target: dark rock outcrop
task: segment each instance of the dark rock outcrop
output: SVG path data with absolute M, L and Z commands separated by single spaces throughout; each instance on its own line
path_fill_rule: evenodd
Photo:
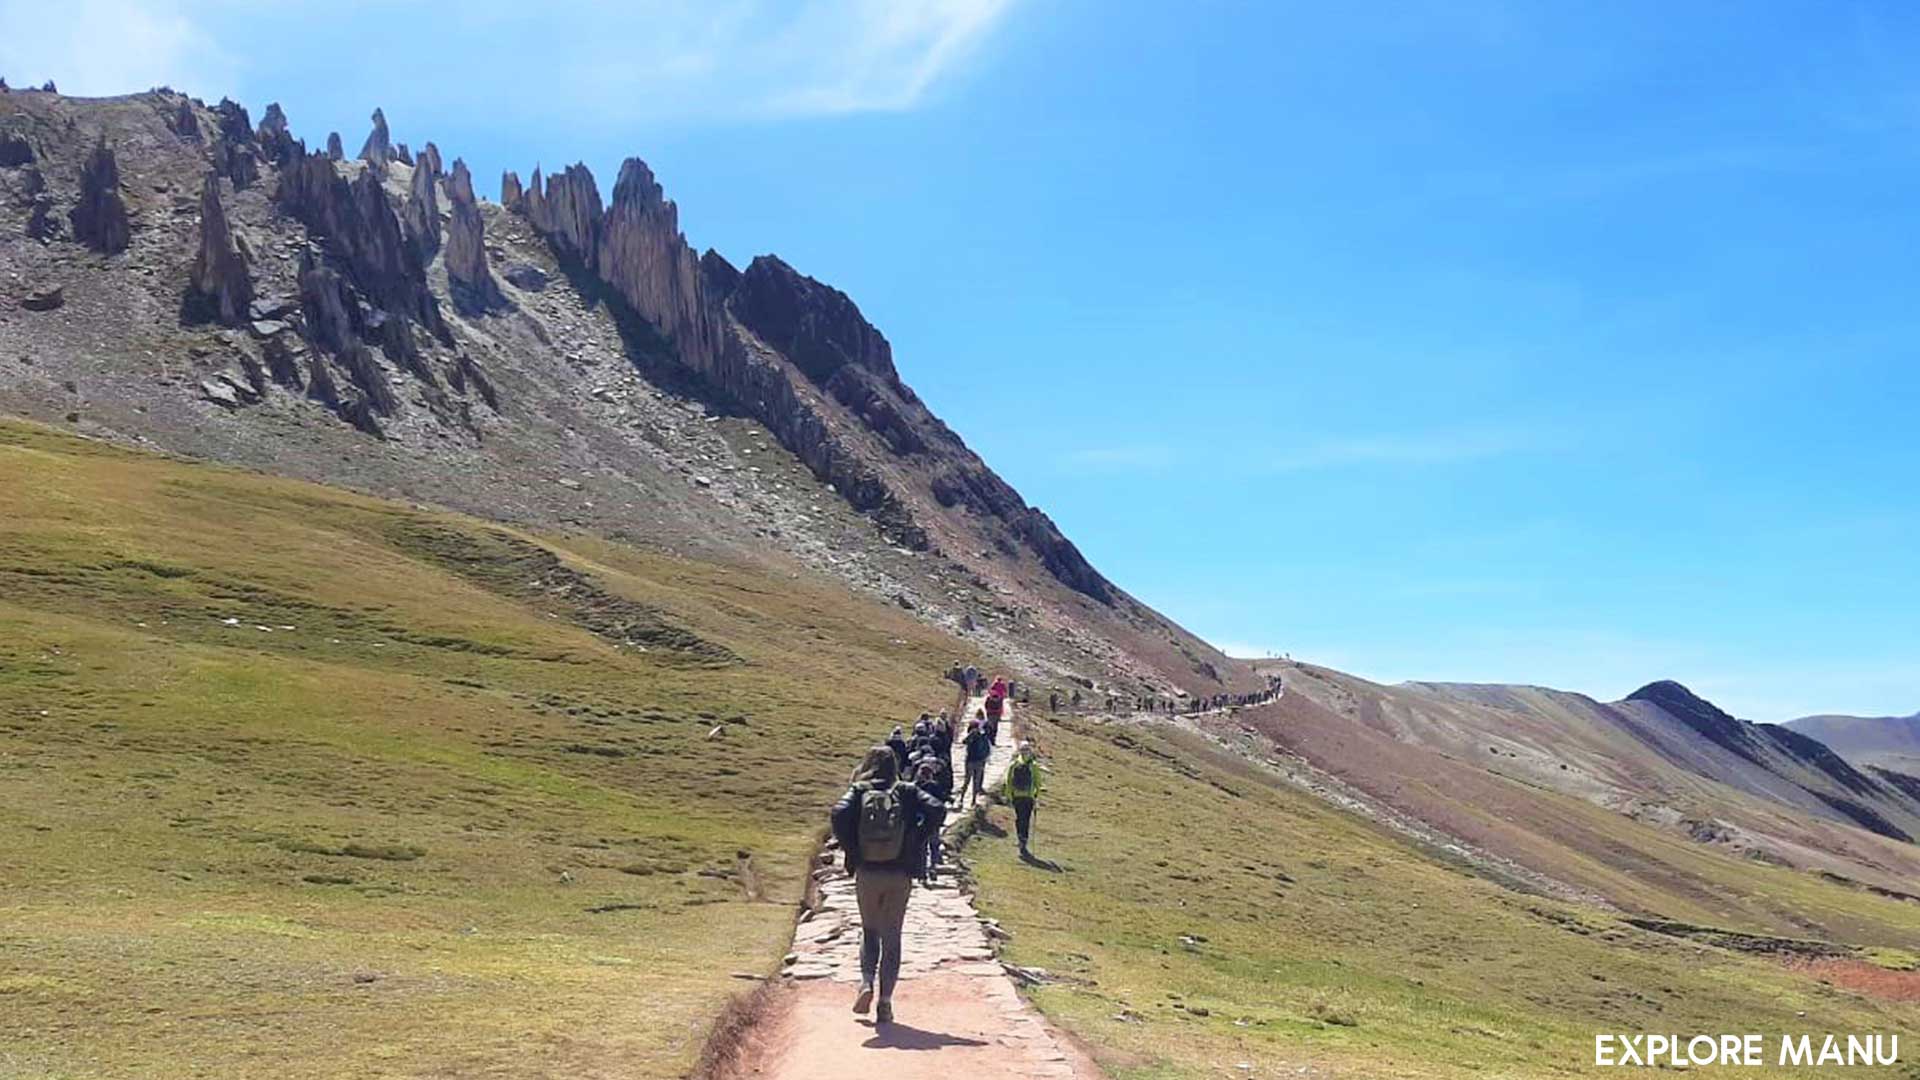
M 332 269 L 316 262 L 309 253 L 303 251 L 297 277 L 300 306 L 308 336 L 315 344 L 337 353 L 358 339 L 360 325 L 358 307 L 340 276 Z
M 768 255 L 755 258 L 731 295 L 730 307 L 734 314 L 763 341 L 784 353 L 815 382 L 824 385 L 843 367 L 852 363 L 876 375 L 898 390 L 900 384 L 889 344 L 881 333 L 863 318 L 856 305 L 842 292 L 799 273 L 776 257 Z
M 31 165 L 35 159 L 32 147 L 23 135 L 12 132 L 0 132 L 0 167 L 18 167 Z
M 197 116 L 194 110 L 192 99 L 182 96 L 179 100 L 173 115 L 168 122 L 169 129 L 176 135 L 186 141 L 198 141 L 202 135 Z
M 113 152 L 103 140 L 89 154 L 81 171 L 79 203 L 68 213 L 75 238 L 100 252 L 112 254 L 124 251 L 130 242 L 131 228 L 126 205 L 120 190 L 118 166 Z
M 1699 697 L 1682 684 L 1671 680 L 1661 680 L 1645 685 L 1627 696 L 1627 701 L 1642 701 L 1656 706 L 1710 741 L 1744 758 L 1755 759 L 1755 742 L 1748 725 Z
M 338 132 L 329 132 L 327 143 L 326 156 L 329 160 L 338 162 L 344 160 L 344 152 L 342 140 Z
M 26 311 L 45 312 L 55 310 L 63 306 L 65 302 L 63 286 L 50 286 L 32 291 L 19 302 Z
M 329 350 L 346 377 L 344 386 L 331 369 L 328 358 L 318 353 L 311 353 L 306 393 L 361 430 L 379 436 L 379 417 L 391 415 L 398 403 L 383 370 L 359 335 L 365 325 L 346 281 L 330 268 L 303 254 L 298 277 L 302 311 L 311 341 Z
M 58 236 L 62 219 L 55 213 L 56 201 L 52 193 L 47 191 L 44 176 L 38 168 L 29 164 L 18 168 L 10 177 L 0 176 L 0 184 L 11 178 L 11 195 L 16 205 L 24 207 L 28 213 L 24 232 L 29 238 L 44 242 Z M 4 140 L 0 138 L 0 145 L 4 145 Z
M 268 104 L 262 120 L 255 134 L 255 139 L 266 159 L 276 166 L 281 165 L 294 156 L 297 144 L 291 133 L 287 117 L 278 102 Z
M 365 161 L 376 171 L 384 171 L 385 167 L 394 159 L 394 152 L 386 119 L 381 109 L 376 108 L 371 117 L 372 129 L 357 157 Z
M 348 182 L 332 161 L 321 155 L 309 155 L 283 168 L 278 198 L 282 207 L 315 234 L 324 237 L 328 250 L 341 261 L 354 285 L 380 309 L 414 319 L 440 339 L 448 340 L 448 332 L 436 301 L 427 284 L 418 251 L 408 241 L 382 185 L 370 168 Z
M 524 193 L 521 182 L 516 172 L 509 170 L 503 172 L 500 191 L 500 203 L 506 209 L 519 212 L 524 210 Z
M 472 187 L 470 174 L 463 160 L 455 159 L 447 184 L 451 215 L 446 238 L 445 267 L 457 302 L 472 309 L 483 309 L 499 305 L 504 297 L 489 271 L 484 235 L 484 224 Z
M 254 131 L 247 110 L 236 102 L 223 98 L 214 110 L 219 130 L 211 149 L 214 168 L 233 183 L 236 189 L 245 189 L 257 180 L 260 155 Z
M 394 160 L 411 167 L 415 164 L 414 156 L 408 144 L 401 142 L 395 144 L 393 151 Z
M 538 267 L 528 263 L 512 263 L 504 270 L 502 276 L 516 287 L 524 291 L 533 292 L 543 291 L 549 283 L 548 275 Z
M 410 182 L 409 197 L 404 209 L 403 222 L 407 235 L 423 265 L 430 262 L 441 246 L 441 224 L 434 173 L 425 167 L 415 167 Z
M 248 318 L 252 295 L 252 286 L 247 265 L 236 247 L 220 197 L 220 176 L 210 172 L 205 180 L 201 197 L 201 244 L 190 271 L 189 310 L 196 315 L 236 326 Z
M 740 271 L 714 249 L 710 248 L 701 256 L 700 265 L 704 288 L 709 301 L 717 305 L 724 305 L 738 286 L 741 276 Z
M 446 175 L 442 156 L 436 144 L 428 141 L 418 156 L 417 167 L 426 169 L 436 179 L 442 179 Z

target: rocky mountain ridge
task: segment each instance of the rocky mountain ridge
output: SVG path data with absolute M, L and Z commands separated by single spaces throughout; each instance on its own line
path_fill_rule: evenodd
M 522 184 L 508 173 L 497 206 L 476 199 L 465 163 L 445 167 L 433 142 L 415 156 L 376 111 L 359 158 L 344 160 L 337 135 L 311 153 L 276 103 L 256 127 L 237 102 L 208 105 L 166 90 L 93 101 L 33 91 L 0 94 L 0 260 L 11 302 L 0 306 L 0 408 L 65 421 L 97 434 L 542 524 L 568 526 L 738 557 L 791 556 L 1031 661 L 1048 679 L 1197 692 L 1250 680 L 1251 674 L 1115 588 L 1053 524 L 974 454 L 901 380 L 888 341 L 844 294 L 767 255 L 738 268 L 714 251 L 698 255 L 679 229 L 678 209 L 642 160 L 627 160 L 607 202 L 585 164 Z M 851 512 L 820 513 L 823 495 Z

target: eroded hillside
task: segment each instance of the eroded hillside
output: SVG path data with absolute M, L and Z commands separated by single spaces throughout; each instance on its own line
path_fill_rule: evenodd
M 478 198 L 465 164 L 432 143 L 398 143 L 379 113 L 358 157 L 348 158 L 337 135 L 311 151 L 276 105 L 257 123 L 234 101 L 211 106 L 168 91 L 93 101 L 18 90 L 0 98 L 0 408 L 98 435 L 529 524 L 578 527 L 673 554 L 800 561 L 1012 658 L 1043 681 L 1199 692 L 1249 684 L 1249 673 L 1110 584 L 1050 522 L 973 454 L 903 382 L 886 339 L 845 295 L 766 255 L 739 270 L 714 251 L 699 256 L 681 234 L 677 210 L 641 160 L 628 159 L 606 202 L 586 166 L 502 183 L 503 206 Z

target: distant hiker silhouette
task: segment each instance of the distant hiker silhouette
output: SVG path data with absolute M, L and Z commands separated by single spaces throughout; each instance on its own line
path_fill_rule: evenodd
M 945 804 L 912 783 L 901 779 L 894 751 L 885 745 L 869 749 L 847 791 L 830 812 L 831 829 L 843 852 L 848 872 L 853 876 L 862 932 L 861 983 L 853 1008 L 863 1014 L 879 995 L 875 1022 L 888 1025 L 893 1019 L 892 998 L 901 966 L 902 931 L 914 877 L 924 876 L 928 847 L 927 832 L 945 817 Z
M 971 685 L 973 668 L 962 665 L 960 661 L 955 660 L 947 673 L 946 678 L 957 686 L 956 704 L 953 711 L 959 715 L 964 715 L 968 699 L 971 695 Z

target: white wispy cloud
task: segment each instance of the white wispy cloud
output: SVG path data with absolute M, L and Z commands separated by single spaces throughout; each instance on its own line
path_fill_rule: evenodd
M 815 4 L 811 15 L 792 36 L 810 44 L 819 37 L 835 44 L 833 67 L 812 71 L 793 88 L 769 101 L 774 107 L 801 112 L 838 112 L 908 109 L 918 103 L 941 77 L 967 60 L 1011 8 L 1013 0 L 923 0 L 914 4 L 890 0 L 852 0 L 848 2 Z
M 163 83 L 203 95 L 280 96 L 283 84 L 315 79 L 349 79 L 389 107 L 459 107 L 501 116 L 537 112 L 543 116 L 645 122 L 840 114 L 913 109 L 974 60 L 1017 0 L 646 0 L 617 4 L 575 0 L 473 0 L 451 8 L 415 3 L 297 0 L 258 5 L 231 0 L 80 0 L 56 5 L 30 0 L 0 0 L 0 70 L 20 84 L 54 77 L 66 92 L 93 95 L 129 93 Z M 369 62 L 383 43 L 423 42 L 393 55 L 394 62 L 355 67 L 363 58 L 338 54 L 365 42 Z M 274 43 L 272 61 L 248 62 L 262 43 Z M 237 79 L 272 80 L 272 85 L 240 86 Z
M 37 86 L 51 78 L 65 94 L 100 96 L 145 90 L 160 84 L 215 92 L 234 81 L 238 69 L 234 54 L 206 31 L 189 4 L 154 0 L 71 0 L 56 4 L 24 0 L 0 0 L 0 73 L 16 86 Z

